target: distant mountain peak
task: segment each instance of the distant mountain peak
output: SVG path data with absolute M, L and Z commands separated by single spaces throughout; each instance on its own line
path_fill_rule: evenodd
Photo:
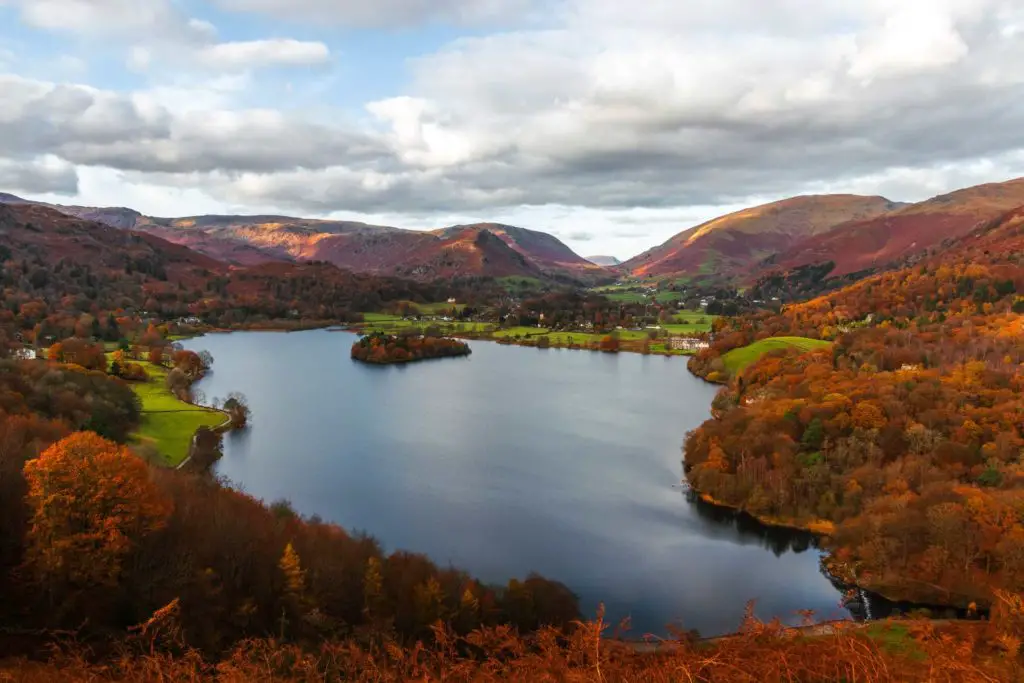
M 597 265 L 605 267 L 621 265 L 622 261 L 615 256 L 605 255 L 594 255 L 585 257 L 586 260 Z

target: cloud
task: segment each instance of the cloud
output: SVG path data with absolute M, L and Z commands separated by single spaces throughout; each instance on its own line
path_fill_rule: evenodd
M 78 191 L 78 178 L 75 168 L 70 164 L 52 156 L 47 156 L 21 161 L 17 161 L 0 158 L 0 188 L 10 191 L 32 194 L 52 193 L 62 195 L 75 195 Z
M 540 4 L 535 0 L 376 0 L 372 3 L 347 0 L 214 0 L 215 4 L 226 10 L 260 13 L 291 21 L 299 19 L 353 26 L 373 27 L 386 26 L 413 26 L 434 21 L 444 21 L 465 24 L 471 24 L 506 21 L 522 17 Z
M 201 41 L 209 40 L 211 26 L 206 22 L 190 21 L 170 0 L 7 0 L 19 9 L 24 23 L 37 28 L 91 36 L 129 36 L 140 32 L 157 35 L 166 40 Z
M 623 244 L 659 239 L 737 206 L 812 191 L 883 193 L 897 200 L 920 199 L 967 184 L 1024 175 L 1024 72 L 1016 66 L 1024 62 L 1024 12 L 1014 0 L 826 0 L 811 4 L 798 0 L 645 0 L 559 0 L 539 23 L 523 22 L 496 34 L 479 30 L 408 62 L 408 79 L 401 88 L 365 105 L 365 121 L 338 116 L 337 112 L 245 107 L 241 101 L 269 101 L 251 70 L 262 66 L 322 64 L 333 57 L 327 45 L 285 39 L 221 42 L 210 26 L 174 11 L 177 5 L 155 0 L 110 21 L 120 29 L 160 33 L 154 17 L 177 23 L 173 33 L 187 51 L 158 40 L 125 40 L 133 67 L 152 76 L 163 61 L 184 73 L 201 66 L 199 80 L 176 74 L 175 81 L 132 94 L 0 75 L 0 158 L 25 163 L 48 153 L 85 172 L 111 168 L 127 184 L 181 193 L 194 188 L 224 204 L 320 215 L 350 212 L 434 225 L 458 214 L 477 220 L 524 221 L 530 227 L 595 237 L 587 249 L 627 255 Z M 534 8 L 527 2 L 401 1 L 362 3 L 304 0 L 219 0 L 220 7 L 324 24 L 397 25 L 515 15 L 520 22 Z M 84 25 L 97 32 L 96 16 L 77 8 Z M 210 67 L 225 70 L 227 78 L 203 80 Z M 302 89 L 302 68 L 287 76 Z M 97 0 L 92 4 L 113 7 L 121 0 Z
M 320 42 L 299 41 L 290 39 L 268 39 L 262 40 L 218 43 L 201 48 L 197 54 L 198 61 L 205 66 L 221 69 L 248 69 L 269 66 L 308 66 L 327 63 L 330 58 L 330 50 L 326 45 Z
M 127 50 L 126 66 L 133 72 L 140 73 L 149 69 L 156 58 L 178 64 L 196 64 L 208 70 L 227 70 L 254 69 L 273 66 L 307 66 L 326 63 L 331 53 L 324 43 L 281 38 L 245 41 L 219 42 L 216 27 L 208 21 L 187 15 L 172 0 L 7 0 L 19 9 L 24 22 L 32 27 L 102 39 L 114 38 L 138 41 Z
M 897 77 L 949 66 L 966 57 L 969 49 L 950 17 L 932 9 L 920 10 L 910 6 L 899 10 L 893 15 L 876 31 L 868 32 L 860 43 L 849 70 L 851 76 L 869 81 L 876 76 Z
M 162 98 L 139 94 L 128 96 L 81 86 L 70 86 L 0 75 L 0 89 L 5 95 L 0 101 L 0 157 L 17 158 L 49 153 L 75 164 L 157 173 L 184 174 L 219 171 L 271 173 L 299 169 L 324 169 L 341 162 L 366 169 L 389 160 L 389 149 L 369 135 L 289 118 L 274 110 L 178 110 L 164 105 Z

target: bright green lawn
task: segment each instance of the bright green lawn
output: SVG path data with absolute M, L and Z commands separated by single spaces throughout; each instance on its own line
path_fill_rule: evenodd
M 705 319 L 709 324 L 720 316 L 708 314 L 701 310 L 681 310 L 673 314 L 672 318 L 674 322 L 684 323 L 688 322 L 692 323 L 700 320 L 701 319 Z
M 635 291 L 611 291 L 603 294 L 610 301 L 621 303 L 644 303 L 649 300 L 641 292 Z
M 766 354 L 779 349 L 796 348 L 802 351 L 809 351 L 831 347 L 831 342 L 800 337 L 774 337 L 755 342 L 747 346 L 731 350 L 722 357 L 726 369 L 729 373 L 734 375 L 742 371 Z
M 213 427 L 223 424 L 226 418 L 224 413 L 184 403 L 171 394 L 165 385 L 166 369 L 144 362 L 140 362 L 150 376 L 146 383 L 133 382 L 129 384 L 142 401 L 142 417 L 139 427 L 131 437 L 135 443 L 154 446 L 168 466 L 177 466 L 187 457 L 190 444 L 197 429 L 202 426 Z
M 362 314 L 365 322 L 370 323 L 389 321 L 401 321 L 401 317 L 389 314 L 381 313 L 367 312 Z
M 492 324 L 477 322 L 411 321 L 396 319 L 371 321 L 361 327 L 362 332 L 380 332 L 386 334 L 393 334 L 404 331 L 414 330 L 423 330 L 434 325 L 446 333 L 486 332 L 493 328 Z
M 512 336 L 527 336 L 542 335 L 550 331 L 546 328 L 523 326 L 514 327 L 496 330 L 492 335 L 496 338 L 502 338 Z

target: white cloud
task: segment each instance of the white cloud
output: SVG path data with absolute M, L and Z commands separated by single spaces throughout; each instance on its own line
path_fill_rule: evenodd
M 824 0 L 813 4 L 798 0 L 559 0 L 539 23 L 520 22 L 517 29 L 463 38 L 409 61 L 409 80 L 401 89 L 366 105 L 366 121 L 349 121 L 326 107 L 315 114 L 275 105 L 252 70 L 264 66 L 322 64 L 333 57 L 327 45 L 283 38 L 224 43 L 210 24 L 183 16 L 168 0 L 150 0 L 149 10 L 111 19 L 125 34 L 131 66 L 159 85 L 129 94 L 29 80 L 0 80 L 0 155 L 10 169 L 48 154 L 76 166 L 83 196 L 112 197 L 121 182 L 129 199 L 164 209 L 159 187 L 183 202 L 179 214 L 217 206 L 321 215 L 342 212 L 408 226 L 490 219 L 551 230 L 591 252 L 628 256 L 694 223 L 738 205 L 812 191 L 881 193 L 898 200 L 917 199 L 970 184 L 1024 174 L 1024 89 L 1023 14 L 1017 0 Z M 397 25 L 523 15 L 536 5 L 532 2 L 391 0 L 375 3 L 293 0 L 219 0 L 220 7 L 325 24 Z M 79 7 L 80 32 L 113 30 Z M 288 74 L 288 83 L 308 96 L 311 84 L 302 68 Z M 152 18 L 175 22 L 179 28 L 165 32 Z M 85 0 L 42 0 L 72 8 Z M 126 0 L 94 0 L 109 9 Z M 31 2 L 16 0 L 28 17 Z M 358 66 L 358 52 L 345 56 Z
M 126 63 L 129 70 L 138 73 L 146 71 L 149 67 L 152 61 L 152 52 L 148 48 L 141 46 L 135 46 L 130 49 Z
M 136 43 L 129 48 L 125 63 L 128 69 L 136 73 L 147 72 L 157 59 L 179 65 L 192 63 L 208 70 L 225 70 L 256 69 L 271 66 L 307 66 L 326 63 L 331 55 L 324 43 L 283 38 L 227 42 L 218 42 L 217 27 L 205 20 L 188 16 L 171 0 L 8 0 L 19 8 L 23 21 L 32 27 L 75 34 L 89 38 L 108 38 L 129 39 Z
M 202 65 L 223 70 L 251 69 L 269 66 L 307 66 L 327 63 L 330 58 L 330 52 L 327 46 L 319 42 L 310 42 L 287 39 L 268 39 L 261 40 L 219 43 L 201 48 L 197 54 L 197 59 Z
M 854 55 L 849 72 L 853 77 L 867 81 L 877 78 L 911 75 L 918 72 L 942 68 L 958 62 L 966 56 L 969 49 L 955 26 L 951 17 L 933 9 L 908 6 L 900 8 L 876 30 L 867 32 Z
M 162 38 L 168 40 L 202 40 L 210 38 L 207 27 L 190 22 L 170 0 L 9 0 L 9 3 L 19 8 L 24 22 L 33 27 L 91 36 L 129 36 L 141 32 L 153 35 L 157 30 Z

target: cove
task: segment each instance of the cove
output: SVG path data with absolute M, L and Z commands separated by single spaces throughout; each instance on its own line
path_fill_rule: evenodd
M 185 348 L 211 351 L 215 368 L 198 386 L 208 399 L 244 391 L 252 409 L 252 426 L 226 435 L 217 473 L 266 502 L 287 498 L 297 510 L 374 536 L 387 548 L 425 553 L 438 564 L 458 566 L 485 581 L 502 584 L 533 571 L 562 582 L 580 596 L 584 616 L 593 616 L 599 602 L 605 603 L 608 621 L 631 617 L 630 636 L 667 635 L 669 623 L 715 636 L 738 628 L 747 600 L 756 600 L 756 616 L 799 623 L 798 610 L 813 609 L 819 619 L 849 618 L 837 590 L 819 570 L 819 555 L 809 534 L 765 527 L 747 518 L 690 500 L 679 485 L 682 474 L 680 447 L 686 433 L 707 418 L 716 388 L 692 376 L 679 358 L 518 347 L 475 341 L 472 356 L 396 366 L 370 366 L 350 360 L 349 351 L 356 334 L 319 330 L 293 333 L 253 332 L 209 335 L 184 342 Z

